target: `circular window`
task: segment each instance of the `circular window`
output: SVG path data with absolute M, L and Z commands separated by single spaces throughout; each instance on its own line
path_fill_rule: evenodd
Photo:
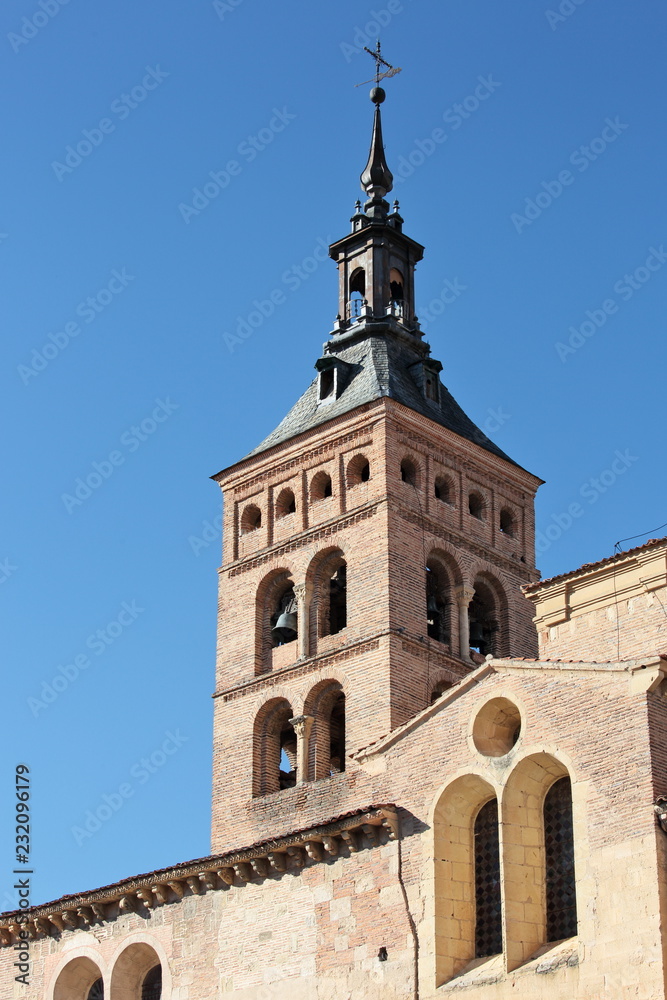
M 518 708 L 506 698 L 496 698 L 488 702 L 477 715 L 474 722 L 472 735 L 475 747 L 483 755 L 489 757 L 499 757 L 504 756 L 512 750 L 518 739 L 521 731 L 521 716 Z

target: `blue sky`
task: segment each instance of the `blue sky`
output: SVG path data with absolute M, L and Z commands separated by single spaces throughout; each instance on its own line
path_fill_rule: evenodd
M 347 232 L 370 137 L 372 107 L 367 98 L 372 62 L 360 49 L 381 31 L 384 55 L 404 72 L 388 82 L 383 132 L 407 233 L 427 247 L 416 278 L 419 310 L 445 383 L 471 417 L 518 462 L 547 481 L 538 498 L 539 564 L 545 577 L 611 554 L 615 542 L 666 522 L 663 391 L 666 285 L 664 54 L 667 11 L 656 3 L 465 0 L 318 4 L 250 0 L 85 4 L 80 0 L 5 0 L 0 16 L 0 70 L 6 150 L 0 228 L 5 421 L 0 586 L 3 626 L 5 712 L 0 790 L 0 887 L 12 885 L 14 767 L 23 760 L 32 768 L 35 903 L 204 854 L 209 850 L 209 804 L 219 493 L 208 477 L 245 454 L 275 426 L 308 383 L 338 307 L 335 265 L 312 260 L 314 251 Z M 274 294 L 274 306 L 244 339 L 248 317 Z M 106 817 L 92 833 L 84 827 L 90 812 Z

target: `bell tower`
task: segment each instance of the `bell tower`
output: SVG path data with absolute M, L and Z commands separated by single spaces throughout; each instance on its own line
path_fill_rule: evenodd
M 216 476 L 225 500 L 223 562 L 219 572 L 218 644 L 215 701 L 212 850 L 230 850 L 372 803 L 372 778 L 355 762 L 353 752 L 400 726 L 491 655 L 533 657 L 538 652 L 531 607 L 519 587 L 535 580 L 533 497 L 541 481 L 515 463 L 474 425 L 441 382 L 442 363 L 432 358 L 415 313 L 414 273 L 424 248 L 405 234 L 397 203 L 386 202 L 393 180 L 385 158 L 380 108 L 386 93 L 377 85 L 371 90 L 374 118 L 368 161 L 360 177 L 366 203 L 357 202 L 349 233 L 329 247 L 339 273 L 338 316 L 315 366 L 317 376 L 277 428 L 246 457 Z

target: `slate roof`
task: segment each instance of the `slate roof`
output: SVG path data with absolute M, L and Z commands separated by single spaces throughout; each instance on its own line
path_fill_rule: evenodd
M 427 417 L 491 453 L 521 468 L 483 433 L 464 412 L 446 388 L 441 383 L 439 403 L 426 398 L 409 368 L 424 359 L 424 345 L 419 342 L 414 350 L 401 338 L 395 336 L 385 327 L 386 332 L 368 333 L 349 346 L 330 349 L 331 353 L 324 356 L 339 359 L 351 367 L 342 366 L 344 387 L 337 399 L 319 401 L 317 378 L 313 382 L 273 432 L 245 457 L 249 458 L 363 405 L 384 397 L 388 397 Z

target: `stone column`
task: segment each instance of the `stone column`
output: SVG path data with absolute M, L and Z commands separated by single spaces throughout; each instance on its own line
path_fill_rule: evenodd
M 297 785 L 307 780 L 309 759 L 310 739 L 310 733 L 314 719 L 312 716 L 302 715 L 289 720 L 294 729 L 297 739 L 297 746 L 296 757 Z
M 309 654 L 309 604 L 306 583 L 295 584 L 293 588 L 297 603 L 298 659 L 305 659 Z
M 474 588 L 467 586 L 462 586 L 455 589 L 454 595 L 459 607 L 459 654 L 463 660 L 470 660 L 469 625 L 469 618 L 468 613 L 469 605 L 474 596 Z

